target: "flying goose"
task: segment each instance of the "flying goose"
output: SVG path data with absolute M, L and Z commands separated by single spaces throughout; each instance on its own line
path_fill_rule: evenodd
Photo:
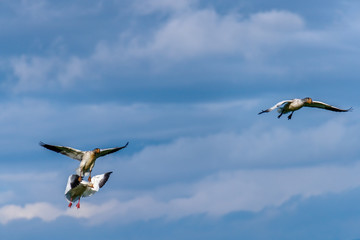
M 79 181 L 79 175 L 75 174 L 69 176 L 67 184 L 65 191 L 65 196 L 69 203 L 68 207 L 71 208 L 73 202 L 79 201 L 76 205 L 77 208 L 80 208 L 80 198 L 83 197 L 88 197 L 94 194 L 99 191 L 99 189 L 103 187 L 108 180 L 112 172 L 107 172 L 107 173 L 99 175 L 92 177 L 91 182 L 83 181 L 85 180 Z
M 90 183 L 91 179 L 91 173 L 94 166 L 97 158 L 104 156 L 108 154 L 116 152 L 128 146 L 128 141 L 125 146 L 120 147 L 104 149 L 95 148 L 94 150 L 90 151 L 83 151 L 75 149 L 70 147 L 60 146 L 51 145 L 40 142 L 39 144 L 45 148 L 60 153 L 69 157 L 80 161 L 80 164 L 77 170 L 77 175 L 79 175 L 79 180 L 80 182 L 85 174 L 89 174 L 88 180 Z
M 311 98 L 307 97 L 306 98 L 300 99 L 285 100 L 278 103 L 272 107 L 266 110 L 264 110 L 257 114 L 260 114 L 268 112 L 269 112 L 277 108 L 278 108 L 278 112 L 281 114 L 277 117 L 279 118 L 284 114 L 291 112 L 291 113 L 288 117 L 289 121 L 290 120 L 294 112 L 300 109 L 305 106 L 306 107 L 311 107 L 320 108 L 332 111 L 339 112 L 347 112 L 351 110 L 353 108 L 345 109 L 341 109 L 319 101 L 313 101 Z

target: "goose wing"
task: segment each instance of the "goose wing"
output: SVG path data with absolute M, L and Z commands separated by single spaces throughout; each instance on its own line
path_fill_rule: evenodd
M 282 101 L 277 103 L 277 104 L 270 108 L 265 110 L 263 110 L 257 114 L 261 114 L 266 112 L 270 112 L 286 103 L 293 101 L 291 100 L 286 100 Z
M 80 183 L 79 179 L 78 181 L 79 175 L 74 174 L 69 176 L 68 181 L 66 187 L 65 194 L 66 194 L 72 189 L 76 187 L 80 184 Z
M 312 103 L 308 104 L 310 103 L 305 103 L 304 106 L 309 107 L 321 108 L 324 109 L 337 112 L 347 112 L 351 110 L 353 108 L 345 109 L 341 109 L 330 105 L 319 101 L 312 101 Z
M 96 154 L 96 157 L 101 157 L 106 155 L 112 153 L 116 152 L 124 148 L 126 148 L 129 142 L 127 142 L 126 145 L 125 145 L 121 147 L 111 148 L 105 149 L 101 149 L 99 153 Z
M 93 185 L 93 187 L 87 187 L 87 188 L 82 195 L 82 197 L 88 197 L 94 194 L 100 190 L 100 188 L 102 188 L 108 180 L 112 172 L 107 172 L 107 173 L 99 175 L 92 177 L 91 182 Z
M 78 180 L 79 176 L 75 174 L 69 176 L 65 191 L 64 196 L 65 194 L 66 199 L 71 202 L 77 201 L 86 190 L 88 185 L 83 183 Z
M 81 161 L 84 153 L 81 151 L 73 148 L 62 146 L 58 146 L 46 144 L 42 142 L 38 143 L 43 147 L 56 152 L 59 153 L 60 153 L 74 159 Z
M 112 172 L 108 172 L 104 174 L 103 174 L 98 183 L 94 183 L 97 184 L 99 185 L 99 188 L 102 188 L 108 180 L 110 176 L 111 173 L 112 175 Z

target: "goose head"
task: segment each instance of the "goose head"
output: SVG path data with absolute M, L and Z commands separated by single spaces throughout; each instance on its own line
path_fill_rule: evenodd
M 313 101 L 312 100 L 310 97 L 305 97 L 307 98 L 302 99 L 305 103 L 312 104 Z

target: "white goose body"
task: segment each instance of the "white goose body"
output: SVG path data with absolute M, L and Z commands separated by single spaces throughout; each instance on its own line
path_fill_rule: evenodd
M 288 102 L 281 107 L 278 108 L 278 112 L 281 113 L 282 111 L 284 115 L 285 114 L 289 112 L 296 111 L 303 107 L 304 105 L 304 101 L 301 99 L 294 99 L 290 102 Z
M 82 153 L 84 153 L 78 169 L 77 170 L 77 174 L 81 176 L 86 175 L 91 172 L 95 164 L 96 158 L 97 158 L 95 153 L 92 151 L 85 151 Z

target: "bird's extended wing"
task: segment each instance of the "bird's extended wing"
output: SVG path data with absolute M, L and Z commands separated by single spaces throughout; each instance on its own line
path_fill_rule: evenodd
M 126 148 L 129 142 L 127 142 L 126 145 L 125 145 L 121 147 L 112 148 L 106 149 L 101 149 L 100 152 L 96 154 L 96 157 L 99 157 L 104 156 L 108 154 L 116 152 L 124 148 Z
M 38 143 L 45 148 L 67 156 L 74 159 L 81 161 L 83 156 L 83 152 L 79 150 L 73 148 L 62 146 L 58 146 L 46 144 L 42 142 Z
M 272 107 L 266 110 L 263 110 L 257 114 L 263 114 L 261 113 L 269 112 L 279 107 L 285 103 L 293 101 L 291 100 L 285 100 L 283 101 L 282 101 L 278 103 Z
M 72 189 L 76 187 L 80 184 L 80 181 L 78 180 L 79 176 L 75 174 L 69 176 L 68 181 L 66 187 L 65 194 L 66 194 Z
M 351 110 L 353 108 L 345 109 L 341 109 L 330 105 L 319 101 L 312 101 L 312 103 L 308 104 L 310 103 L 305 103 L 304 106 L 309 107 L 321 108 L 324 109 L 337 112 L 347 112 Z
M 98 184 L 99 184 L 99 188 L 102 188 L 108 180 L 110 176 L 110 174 L 113 172 L 107 172 L 107 174 L 106 172 L 100 180 Z
M 78 200 L 87 189 L 88 188 L 89 188 L 87 183 L 81 182 L 78 180 L 79 176 L 75 174 L 69 176 L 67 184 L 64 195 L 69 202 L 74 202 Z
M 108 180 L 112 172 L 107 172 L 107 173 L 99 175 L 92 177 L 91 182 L 93 185 L 93 187 L 87 187 L 87 188 L 82 195 L 82 197 L 88 197 L 94 194 L 99 191 L 99 189 L 103 187 Z

